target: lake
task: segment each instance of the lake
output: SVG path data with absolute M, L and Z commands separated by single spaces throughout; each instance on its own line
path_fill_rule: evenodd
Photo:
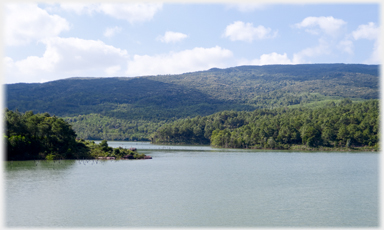
M 6 162 L 4 177 L 4 222 L 7 227 L 206 227 L 377 227 L 379 223 L 379 153 L 374 153 L 262 151 L 251 150 L 217 149 L 206 146 L 169 146 L 153 145 L 147 142 L 109 142 L 110 147 L 136 147 L 139 152 L 154 157 L 149 160 L 78 160 Z

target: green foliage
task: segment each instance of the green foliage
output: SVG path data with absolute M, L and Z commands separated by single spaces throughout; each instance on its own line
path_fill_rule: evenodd
M 103 140 L 99 143 L 99 147 L 100 147 L 102 151 L 107 152 L 112 152 L 113 150 L 113 148 L 109 147 L 107 141 L 108 140 Z
M 51 116 L 47 113 L 41 114 L 35 114 L 30 111 L 23 114 L 17 111 L 12 111 L 7 108 L 5 112 L 6 128 L 6 132 L 4 136 L 7 150 L 6 155 L 6 160 L 21 160 L 44 159 L 48 160 L 63 159 L 90 159 L 98 157 L 114 156 L 120 158 L 126 155 L 132 155 L 136 159 L 144 158 L 145 155 L 126 149 L 109 147 L 106 139 L 97 144 L 92 141 L 85 141 L 84 139 L 76 140 L 76 135 L 71 126 L 61 118 Z
M 109 117 L 98 114 L 90 114 L 86 115 L 82 115 L 71 117 L 65 117 L 64 120 L 71 124 L 76 133 L 79 138 L 90 140 L 100 140 L 104 139 L 109 140 L 137 141 L 149 141 L 149 135 L 158 129 L 162 125 L 166 122 L 164 121 L 154 122 L 150 121 L 138 120 L 134 120 L 118 119 L 113 117 Z
M 125 156 L 129 155 L 133 157 L 133 159 L 141 159 L 145 157 L 145 154 L 141 154 L 131 150 L 120 147 L 116 148 L 109 147 L 108 144 L 107 140 L 103 140 L 98 144 L 97 144 L 93 141 L 85 140 L 81 139 L 77 142 L 82 143 L 88 148 L 88 156 L 84 158 L 87 159 L 91 158 L 108 157 L 115 157 L 116 159 L 120 159 L 124 157 Z
M 12 84 L 6 85 L 6 95 L 8 108 L 24 112 L 31 110 L 37 113 L 47 112 L 62 117 L 71 124 L 80 138 L 88 139 L 129 140 L 149 140 L 150 134 L 166 123 L 190 117 L 205 116 L 226 110 L 243 111 L 251 111 L 264 108 L 270 109 L 291 106 L 301 106 L 310 105 L 315 107 L 322 106 L 324 102 L 348 97 L 354 100 L 379 98 L 379 83 L 378 65 L 312 64 L 310 65 L 278 65 L 256 66 L 242 66 L 225 69 L 214 69 L 184 74 L 140 77 L 134 78 L 73 78 L 39 84 Z M 209 128 L 204 134 L 206 139 L 202 138 L 202 128 L 194 130 L 182 130 L 183 135 L 189 135 L 188 132 L 192 132 L 194 136 L 200 136 L 199 140 L 206 142 L 208 136 L 214 129 Z
M 351 100 L 345 99 L 338 103 L 332 102 L 329 106 L 318 108 L 295 108 L 261 109 L 250 112 L 225 111 L 204 117 L 197 117 L 190 119 L 183 119 L 163 126 L 151 136 L 154 143 L 189 143 L 189 144 L 210 142 L 212 146 L 220 147 L 239 148 L 259 148 L 288 149 L 293 145 L 302 144 L 312 148 L 321 146 L 336 147 L 345 147 L 374 146 L 378 145 L 379 115 L 379 104 L 378 100 L 374 100 L 352 103 Z M 195 135 L 191 130 L 200 129 L 199 135 Z
M 53 153 L 59 158 L 73 158 L 74 156 L 72 150 L 76 150 L 77 145 L 75 139 L 76 135 L 69 124 L 62 119 L 54 116 L 50 116 L 48 113 L 40 114 L 35 114 L 30 111 L 23 114 L 6 109 L 5 113 L 6 127 L 6 134 L 5 134 L 7 146 L 7 160 L 34 159 L 44 159 L 48 154 Z
M 47 160 L 55 160 L 56 158 L 57 157 L 53 154 L 49 154 L 44 158 Z

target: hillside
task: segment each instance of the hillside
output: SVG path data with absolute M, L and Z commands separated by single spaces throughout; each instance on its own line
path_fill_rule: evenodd
M 36 113 L 48 112 L 53 115 L 64 117 L 72 124 L 74 129 L 80 137 L 90 139 L 145 139 L 164 123 L 187 117 L 204 116 L 225 110 L 246 111 L 252 111 L 259 108 L 272 108 L 302 104 L 333 99 L 350 98 L 354 100 L 379 98 L 379 65 L 325 64 L 309 64 L 303 65 L 242 66 L 224 69 L 213 68 L 209 70 L 175 75 L 164 75 L 129 78 L 125 77 L 103 78 L 72 78 L 44 83 L 36 83 L 30 84 L 22 83 L 5 85 L 7 106 L 11 110 L 17 109 L 21 112 L 32 110 Z

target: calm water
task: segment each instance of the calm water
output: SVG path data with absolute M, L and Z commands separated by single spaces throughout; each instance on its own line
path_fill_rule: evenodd
M 108 142 L 110 146 L 136 147 L 142 153 L 152 156 L 152 160 L 90 161 L 79 161 L 67 160 L 58 162 L 30 161 L 7 163 L 5 169 L 4 218 L 6 226 L 11 227 L 179 227 L 350 227 L 364 227 L 379 226 L 378 171 L 379 153 L 338 153 L 230 150 L 214 149 L 207 146 L 160 146 L 142 142 Z

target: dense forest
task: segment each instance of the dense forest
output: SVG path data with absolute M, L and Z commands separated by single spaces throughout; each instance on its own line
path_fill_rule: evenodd
M 88 139 L 129 140 L 149 140 L 150 134 L 165 124 L 190 117 L 207 116 L 224 110 L 243 111 L 253 111 L 257 109 L 269 109 L 300 106 L 306 107 L 312 103 L 324 104 L 328 101 L 350 98 L 354 101 L 379 98 L 379 70 L 378 65 L 326 64 L 309 64 L 307 65 L 288 65 L 242 66 L 224 69 L 213 68 L 209 70 L 175 75 L 164 75 L 129 78 L 124 77 L 104 78 L 73 78 L 43 83 L 26 84 L 22 83 L 5 85 L 7 107 L 11 110 L 17 110 L 21 112 L 48 113 L 62 118 L 71 124 L 79 138 Z
M 104 140 L 98 144 L 92 141 L 81 140 L 76 140 L 76 134 L 70 125 L 62 119 L 47 113 L 41 114 L 34 114 L 31 110 L 24 113 L 7 109 L 5 110 L 6 131 L 4 136 L 6 147 L 6 160 L 37 160 L 44 159 L 48 160 L 67 159 L 92 159 L 100 157 L 110 157 L 121 158 L 125 156 L 130 156 L 134 159 L 140 159 L 146 156 L 127 149 L 109 147 L 107 141 Z
M 183 119 L 162 126 L 151 136 L 152 142 L 166 144 L 172 143 L 201 144 L 210 144 L 215 147 L 238 148 L 255 148 L 290 149 L 296 145 L 303 145 L 307 147 L 357 147 L 368 146 L 378 149 L 379 131 L 379 100 L 372 100 L 354 103 L 349 99 L 344 99 L 338 103 L 328 102 L 325 106 L 317 108 L 291 108 L 285 107 L 274 109 L 259 109 L 252 112 L 223 111 L 209 116 Z
M 65 118 L 66 121 L 70 123 L 78 136 L 84 139 L 91 140 L 113 140 L 136 141 L 147 141 L 150 134 L 154 132 L 166 122 L 164 121 L 155 122 L 142 120 L 131 120 L 119 119 L 112 117 L 105 116 L 98 114 L 88 114 L 86 115 L 81 115 L 74 117 Z

